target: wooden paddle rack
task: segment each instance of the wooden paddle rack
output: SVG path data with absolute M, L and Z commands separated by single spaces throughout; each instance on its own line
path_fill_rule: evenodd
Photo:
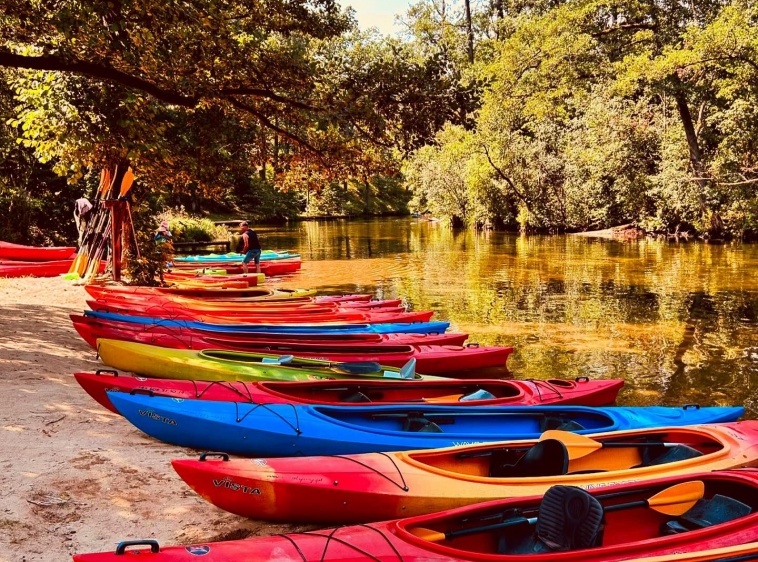
M 109 210 L 111 217 L 110 225 L 111 227 L 111 241 L 112 271 L 114 281 L 120 281 L 123 262 L 123 256 L 124 246 L 128 247 L 134 228 L 131 218 L 131 214 L 128 199 L 123 199 L 109 200 L 103 201 L 103 205 Z M 136 246 L 136 239 L 134 243 Z M 127 240 L 126 244 L 123 243 Z

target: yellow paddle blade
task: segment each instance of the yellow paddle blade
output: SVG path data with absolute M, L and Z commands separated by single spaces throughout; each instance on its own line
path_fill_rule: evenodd
M 541 441 L 548 439 L 554 439 L 560 441 L 566 446 L 569 456 L 569 460 L 571 460 L 583 457 L 602 448 L 602 443 L 585 436 L 561 430 L 549 430 L 542 433 L 539 439 Z
M 678 484 L 670 487 L 649 498 L 647 502 L 650 507 L 661 513 L 674 516 L 681 515 L 693 507 L 697 501 L 703 498 L 705 489 L 703 481 L 692 481 Z
M 415 536 L 427 541 L 432 542 L 439 542 L 444 541 L 446 537 L 444 533 L 439 532 L 429 529 L 421 527 L 413 527 L 411 528 L 407 528 L 406 530 Z

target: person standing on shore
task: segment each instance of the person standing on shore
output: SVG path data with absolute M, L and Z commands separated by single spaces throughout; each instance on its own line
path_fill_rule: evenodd
M 248 265 L 251 260 L 254 260 L 256 267 L 256 273 L 260 273 L 260 268 L 261 246 L 256 232 L 249 228 L 248 222 L 244 221 L 240 224 L 243 245 L 240 253 L 244 254 L 242 262 L 243 273 L 248 274 Z

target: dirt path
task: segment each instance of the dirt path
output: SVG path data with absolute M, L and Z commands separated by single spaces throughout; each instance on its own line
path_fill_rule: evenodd
M 170 459 L 197 455 L 196 451 L 162 444 L 142 434 L 122 418 L 103 409 L 80 388 L 71 374 L 100 367 L 93 350 L 74 331 L 67 314 L 86 309 L 84 289 L 60 278 L 42 279 L 0 280 L 0 488 L 0 562 L 65 562 L 73 553 L 112 550 L 120 539 L 155 538 L 163 545 L 220 540 L 289 531 L 306 527 L 284 526 L 243 519 L 219 510 L 201 499 L 184 484 L 170 466 Z

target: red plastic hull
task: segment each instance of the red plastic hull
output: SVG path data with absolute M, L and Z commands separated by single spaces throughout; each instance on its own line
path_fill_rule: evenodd
M 613 404 L 624 380 L 559 380 L 537 381 L 470 379 L 464 380 L 403 382 L 363 381 L 354 384 L 342 381 L 336 385 L 330 381 L 292 382 L 269 382 L 247 383 L 234 381 L 218 383 L 172 379 L 161 379 L 116 375 L 109 371 L 99 371 L 95 373 L 76 373 L 75 378 L 86 392 L 107 409 L 118 413 L 108 398 L 108 391 L 130 392 L 134 390 L 150 391 L 155 394 L 179 398 L 262 403 L 323 404 L 346 404 L 339 399 L 352 392 L 353 387 L 373 400 L 362 404 L 416 403 L 433 401 L 437 404 L 449 404 L 477 406 L 516 405 L 540 405 L 553 404 L 599 406 Z M 497 398 L 460 403 L 457 398 L 480 389 L 486 390 Z M 363 403 L 350 402 L 351 406 Z
M 39 261 L 62 260 L 71 258 L 76 252 L 76 247 L 42 247 L 21 245 L 0 241 L 0 259 L 5 259 L 27 261 Z
M 424 374 L 447 375 L 461 378 L 484 377 L 476 371 L 486 368 L 499 368 L 505 371 L 506 362 L 513 349 L 509 347 L 482 347 L 474 344 L 464 345 L 441 342 L 429 344 L 424 340 L 406 338 L 407 343 L 391 340 L 372 343 L 351 341 L 330 343 L 326 342 L 303 342 L 282 340 L 278 338 L 257 339 L 220 333 L 203 333 L 186 329 L 159 329 L 143 330 L 137 325 L 122 327 L 124 323 L 106 323 L 73 317 L 75 330 L 95 349 L 98 338 L 136 342 L 176 349 L 222 349 L 295 356 L 341 362 L 372 361 L 388 366 L 403 367 L 412 357 L 417 359 L 416 371 Z
M 112 286 L 86 285 L 85 290 L 94 298 L 101 298 L 109 295 L 120 294 L 133 295 L 137 294 L 160 295 L 168 293 L 177 293 L 169 288 L 134 286 Z M 275 293 L 270 289 L 263 289 L 259 290 L 260 294 L 250 295 L 248 291 L 243 291 L 239 294 L 232 290 L 225 290 L 222 295 L 217 291 L 196 291 L 199 297 L 207 301 L 256 302 L 267 302 L 270 293 Z M 365 302 L 372 300 L 371 294 L 349 294 L 345 295 L 303 296 L 294 296 L 287 298 L 279 297 L 276 302 L 323 303 L 348 302 L 360 301 Z
M 272 276 L 283 275 L 296 272 L 301 269 L 302 262 L 300 258 L 287 258 L 279 260 L 264 260 L 260 262 L 261 272 L 268 276 Z M 223 262 L 215 262 L 201 263 L 178 262 L 173 264 L 172 269 L 179 271 L 195 271 L 202 268 L 211 269 L 223 269 L 227 271 L 227 274 L 236 274 L 243 273 L 242 266 L 237 263 Z M 249 267 L 249 271 L 255 269 L 254 264 Z
M 450 332 L 434 334 L 408 334 L 402 333 L 380 334 L 369 333 L 349 334 L 283 334 L 271 333 L 261 334 L 242 332 L 235 332 L 233 336 L 227 336 L 250 342 L 270 342 L 283 343 L 292 342 L 318 345 L 323 344 L 333 345 L 337 344 L 348 346 L 355 344 L 362 345 L 368 344 L 375 345 L 463 345 L 468 336 L 467 334 Z M 89 345 L 96 349 L 95 339 L 107 333 L 109 338 L 132 341 L 132 333 L 143 333 L 150 336 L 157 336 L 218 337 L 220 333 L 184 328 L 180 329 L 152 324 L 139 324 L 111 321 L 106 322 L 93 318 L 72 314 L 70 317 L 76 329 Z
M 87 304 L 95 311 L 160 318 L 167 318 L 219 324 L 236 324 L 259 323 L 271 324 L 284 323 L 363 323 L 367 324 L 427 322 L 433 316 L 433 311 L 406 312 L 381 312 L 382 309 L 374 310 L 353 310 L 318 311 L 308 312 L 295 310 L 291 311 L 283 310 L 275 313 L 245 309 L 234 315 L 220 314 L 210 310 L 198 312 L 167 304 L 155 305 L 146 307 L 130 303 L 116 303 L 100 300 L 88 300 Z
M 418 562 L 438 561 L 565 562 L 616 562 L 650 556 L 662 556 L 731 546 L 758 540 L 758 512 L 723 523 L 697 530 L 661 537 L 657 531 L 660 524 L 675 518 L 642 506 L 629 507 L 606 513 L 602 544 L 586 549 L 538 554 L 497 554 L 498 541 L 495 532 L 483 532 L 437 542 L 425 540 L 410 531 L 418 528 L 422 536 L 425 530 L 466 528 L 464 521 L 471 521 L 470 526 L 498 520 L 495 516 L 514 508 L 520 513 L 533 513 L 540 502 L 539 496 L 507 500 L 499 500 L 424 516 L 363 525 L 222 542 L 159 548 L 157 542 L 153 553 L 143 545 L 119 554 L 109 552 L 74 555 L 74 562 L 112 562 L 133 560 L 143 562 L 186 562 L 196 560 L 199 555 L 207 562 L 227 562 L 249 560 L 361 562 L 368 560 Z M 751 499 L 734 498 L 754 505 L 758 477 L 755 471 L 726 471 L 711 473 L 695 473 L 589 491 L 606 506 L 642 500 L 679 483 L 697 480 L 704 482 L 707 498 L 716 493 L 741 493 Z M 240 495 L 261 493 L 261 491 L 240 489 Z M 605 498 L 611 493 L 623 494 L 620 498 Z
M 45 262 L 17 262 L 13 264 L 4 263 L 0 265 L 0 277 L 24 277 L 28 276 L 35 277 L 54 277 L 69 272 L 73 259 L 67 260 L 57 260 Z M 101 273 L 105 268 L 106 262 L 102 262 L 100 268 Z

